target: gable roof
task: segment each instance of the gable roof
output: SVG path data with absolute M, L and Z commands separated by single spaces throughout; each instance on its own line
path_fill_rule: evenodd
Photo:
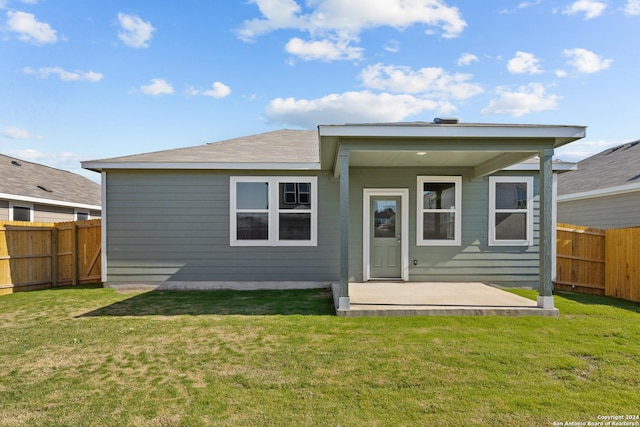
M 611 148 L 578 162 L 577 170 L 558 176 L 558 196 L 580 193 L 592 193 L 615 189 L 631 189 L 635 187 L 640 188 L 640 140 Z
M 182 168 L 205 169 L 245 169 L 249 168 L 262 169 L 317 169 L 319 165 L 319 140 L 317 130 L 290 130 L 284 129 L 274 131 L 195 146 L 134 155 L 82 162 L 82 166 L 87 169 L 96 170 L 115 168 L 132 168 L 139 167 L 147 169 L 162 169 L 179 164 Z
M 342 142 L 355 143 L 353 164 L 370 166 L 381 165 L 409 166 L 416 162 L 416 156 L 409 153 L 430 147 L 429 165 L 441 167 L 448 153 L 458 152 L 456 156 L 447 157 L 447 161 L 458 161 L 457 166 L 478 166 L 478 173 L 489 173 L 515 164 L 535 155 L 544 148 L 557 147 L 584 137 L 586 127 L 580 126 L 492 124 L 472 123 L 447 123 L 436 120 L 432 122 L 406 122 L 333 125 L 320 125 L 317 130 L 279 130 L 196 146 L 120 157 L 86 161 L 82 162 L 82 168 L 97 171 L 116 169 L 167 170 L 330 170 L 337 171 L 337 148 Z M 370 153 L 364 146 L 368 144 L 376 145 Z M 461 157 L 466 157 L 464 162 L 459 161 Z
M 62 170 L 0 154 L 0 198 L 50 204 L 96 209 L 100 209 L 101 201 L 101 192 L 100 185 L 80 175 Z

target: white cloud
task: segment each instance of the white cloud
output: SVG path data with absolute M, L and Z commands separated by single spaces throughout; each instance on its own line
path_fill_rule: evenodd
M 212 85 L 212 89 L 208 90 L 204 90 L 200 89 L 190 86 L 189 85 L 184 93 L 188 96 L 196 96 L 198 95 L 212 97 L 219 99 L 223 98 L 227 96 L 231 93 L 230 87 L 220 82 L 214 82 Z
M 27 130 L 20 128 L 12 126 L 8 126 L 3 129 L 2 134 L 4 136 L 11 139 L 18 140 L 41 139 L 44 137 L 38 135 L 34 135 Z
M 455 108 L 449 103 L 423 99 L 410 95 L 374 94 L 368 91 L 326 95 L 321 98 L 309 100 L 290 98 L 285 99 L 279 98 L 272 100 L 266 108 L 265 114 L 269 121 L 274 123 L 297 126 L 304 128 L 313 128 L 319 124 L 334 124 L 350 122 L 378 122 L 401 121 L 407 117 L 427 111 L 436 111 L 440 113 L 451 113 Z
M 85 72 L 78 70 L 72 71 L 67 71 L 59 67 L 44 67 L 36 70 L 30 67 L 25 67 L 23 70 L 24 74 L 35 75 L 39 78 L 45 79 L 52 75 L 57 75 L 61 81 L 79 81 L 98 82 L 103 78 L 103 74 L 92 71 Z
M 218 99 L 223 98 L 227 96 L 231 93 L 231 89 L 226 85 L 220 82 L 214 82 L 211 90 L 201 92 L 202 95 L 205 96 L 213 97 Z
M 537 74 L 542 72 L 539 66 L 539 60 L 533 54 L 521 51 L 517 51 L 516 56 L 508 61 L 507 66 L 508 71 L 513 74 Z
M 562 78 L 567 77 L 569 73 L 565 70 L 561 69 L 557 69 L 555 72 L 555 75 L 560 78 Z
M 51 28 L 49 24 L 37 21 L 34 15 L 29 13 L 18 11 L 7 11 L 7 25 L 9 30 L 19 34 L 19 39 L 25 42 L 29 42 L 35 44 L 40 45 L 48 43 L 54 43 L 58 40 L 57 38 L 56 31 Z
M 145 48 L 149 47 L 149 42 L 152 37 L 153 33 L 156 29 L 148 22 L 143 21 L 142 19 L 135 15 L 130 15 L 119 13 L 118 18 L 122 31 L 119 31 L 118 36 L 126 45 L 136 48 Z
M 592 0 L 577 0 L 569 6 L 563 11 L 563 14 L 572 15 L 581 13 L 585 13 L 584 19 L 586 20 L 594 18 L 600 16 L 603 12 L 607 5 L 605 2 Z
M 286 44 L 285 49 L 287 52 L 304 60 L 321 60 L 325 61 L 342 60 L 358 60 L 362 59 L 362 48 L 349 46 L 349 41 L 343 40 L 333 41 L 329 40 L 311 41 L 307 42 L 299 38 L 293 38 Z
M 385 44 L 383 48 L 387 51 L 392 53 L 396 53 L 400 51 L 400 45 L 399 41 L 395 40 L 391 40 Z
M 457 8 L 445 4 L 443 0 L 349 0 L 317 0 L 306 2 L 305 6 L 310 9 L 307 13 L 296 0 L 249 0 L 258 7 L 263 17 L 245 21 L 237 31 L 237 35 L 241 40 L 250 41 L 270 32 L 285 29 L 298 30 L 310 34 L 310 40 L 304 42 L 299 38 L 291 40 L 287 45 L 287 52 L 299 55 L 304 59 L 341 60 L 361 59 L 361 49 L 349 45 L 359 40 L 359 34 L 364 30 L 379 27 L 392 27 L 400 30 L 418 24 L 439 28 L 444 38 L 458 37 L 467 25 Z
M 463 53 L 459 58 L 456 63 L 460 66 L 464 66 L 469 65 L 473 62 L 475 62 L 479 61 L 479 59 L 476 55 L 468 53 Z
M 555 109 L 560 98 L 559 96 L 551 94 L 547 94 L 544 85 L 537 83 L 533 83 L 519 88 L 515 91 L 511 91 L 505 87 L 497 87 L 498 98 L 491 100 L 489 104 L 480 112 L 484 115 L 510 115 L 515 117 L 519 117 L 529 113 Z
M 362 70 L 360 77 L 365 87 L 369 88 L 398 93 L 420 94 L 441 99 L 467 99 L 483 92 L 481 85 L 470 82 L 472 75 L 461 73 L 448 74 L 443 68 L 434 67 L 422 68 L 416 71 L 408 67 L 391 65 L 375 64 Z
M 139 90 L 144 94 L 156 96 L 168 94 L 172 94 L 175 92 L 171 84 L 165 80 L 160 78 L 151 79 L 151 84 L 141 86 Z
M 640 15 L 640 0 L 627 0 L 627 4 L 624 8 L 624 13 L 627 15 L 631 16 L 635 16 Z
M 0 9 L 6 9 L 8 2 L 8 0 L 0 0 Z
M 609 68 L 613 61 L 610 59 L 604 59 L 600 56 L 586 49 L 580 48 L 576 48 L 572 49 L 565 49 L 562 55 L 568 58 L 568 63 L 575 68 L 576 71 L 580 73 L 594 73 Z

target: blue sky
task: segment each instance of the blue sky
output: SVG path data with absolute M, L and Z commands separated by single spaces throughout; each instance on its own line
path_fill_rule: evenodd
M 159 2 L 124 0 L 0 0 L 0 152 L 6 154 L 99 178 L 96 174 L 80 170 L 80 161 L 188 146 L 280 129 L 313 129 L 317 124 L 402 121 L 430 121 L 436 117 L 458 117 L 464 122 L 588 125 L 587 138 L 557 151 L 557 158 L 574 162 L 612 146 L 640 138 L 639 116 L 640 71 L 640 0 L 532 0 L 528 1 L 426 0 L 276 0 Z

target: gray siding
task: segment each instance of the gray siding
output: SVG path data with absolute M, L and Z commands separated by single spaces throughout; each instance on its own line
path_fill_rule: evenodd
M 6 200 L 0 200 L 0 220 L 8 220 L 9 218 L 9 202 Z
M 75 217 L 73 208 L 69 208 L 54 206 L 42 205 L 34 204 L 33 208 L 34 210 L 33 214 L 35 222 L 59 222 L 74 221 Z
M 640 225 L 640 192 L 629 193 L 579 200 L 558 202 L 558 222 L 604 229 L 636 226 Z
M 107 182 L 107 250 L 108 256 L 107 279 L 111 282 L 188 281 L 339 281 L 339 183 L 325 174 L 319 174 L 318 247 L 231 247 L 229 241 L 229 173 L 207 171 L 109 171 Z M 409 188 L 410 281 L 482 281 L 505 285 L 538 287 L 538 251 L 537 200 L 534 216 L 534 247 L 488 247 L 488 177 L 472 179 L 469 169 L 426 170 L 422 169 L 382 169 L 352 168 L 350 175 L 350 280 L 362 281 L 362 244 L 363 188 Z M 463 175 L 462 246 L 416 246 L 416 188 L 418 175 Z M 538 181 L 536 176 L 534 192 L 538 195 Z M 257 172 L 253 175 L 279 175 Z M 509 173 L 520 177 L 527 173 Z M 238 176 L 249 175 L 245 173 L 233 173 Z
M 107 278 L 108 282 L 183 281 L 334 281 L 338 279 L 338 215 L 337 182 L 330 182 L 328 174 L 319 176 L 318 247 L 230 247 L 229 202 L 229 174 L 204 171 L 190 172 L 186 171 L 128 172 L 109 171 L 107 181 L 107 247 L 108 259 Z M 245 176 L 251 174 L 239 172 L 232 175 Z M 252 175 L 278 175 L 258 172 Z
M 444 170 L 422 169 L 381 169 L 355 168 L 351 170 L 350 257 L 350 273 L 353 280 L 359 281 L 363 280 L 362 242 L 362 209 L 364 188 L 409 188 L 409 272 L 411 281 L 481 281 L 504 285 L 537 287 L 539 274 L 538 225 L 538 185 L 537 172 L 534 187 L 536 198 L 534 213 L 534 246 L 528 247 L 488 246 L 488 210 L 489 182 L 488 177 L 472 179 L 469 169 L 448 169 Z M 462 190 L 463 195 L 462 246 L 416 246 L 417 177 L 426 175 L 459 175 L 463 177 Z M 520 173 L 502 173 L 499 175 L 527 176 L 526 172 Z M 415 259 L 418 266 L 412 265 Z

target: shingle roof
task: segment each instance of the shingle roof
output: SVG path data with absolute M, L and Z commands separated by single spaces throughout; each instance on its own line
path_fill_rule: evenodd
M 289 130 L 285 129 L 265 133 L 210 143 L 203 145 L 113 158 L 87 161 L 82 164 L 99 163 L 198 163 L 306 163 L 319 162 L 319 140 L 317 130 Z
M 565 195 L 603 189 L 636 183 L 640 185 L 640 140 L 624 144 L 604 151 L 579 162 L 577 170 L 560 175 L 558 179 L 558 195 Z
M 97 206 L 101 205 L 101 192 L 100 185 L 80 175 L 58 169 L 0 154 L 0 193 L 60 201 L 63 202 Z

